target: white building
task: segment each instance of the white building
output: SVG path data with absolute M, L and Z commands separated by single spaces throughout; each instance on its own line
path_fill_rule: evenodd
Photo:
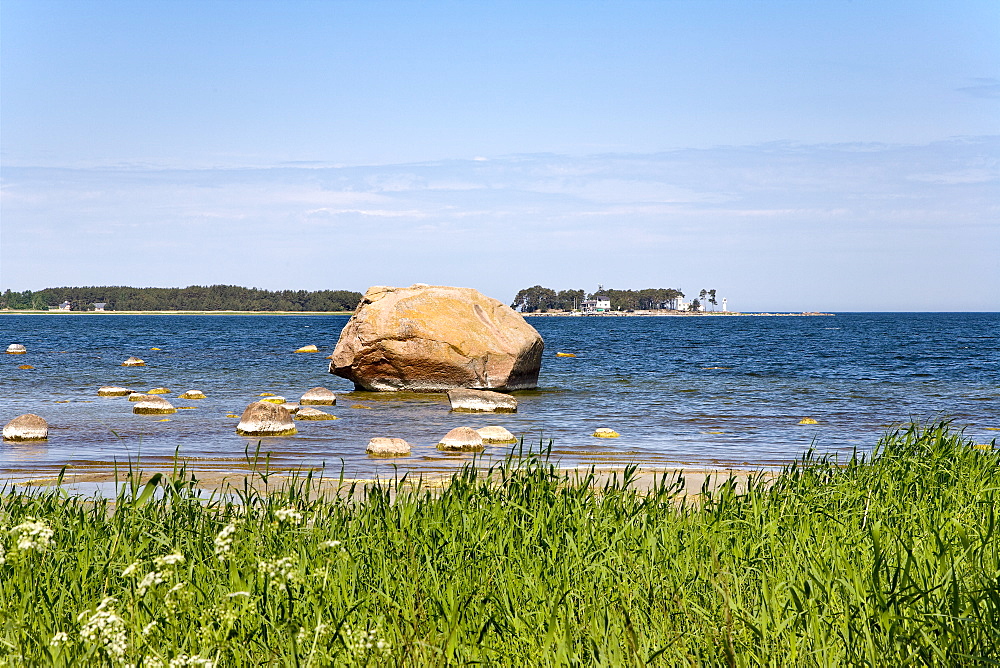
M 69 311 L 71 310 L 71 304 L 69 301 L 65 301 L 58 306 L 58 310 Z
M 600 295 L 595 295 L 593 299 L 583 301 L 582 306 L 583 312 L 587 313 L 606 312 L 611 310 L 610 298 Z
M 94 303 L 93 306 L 95 307 L 95 311 L 101 312 L 105 311 L 106 303 Z

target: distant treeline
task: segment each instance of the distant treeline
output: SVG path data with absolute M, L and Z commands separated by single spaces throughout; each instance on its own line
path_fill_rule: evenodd
M 47 288 L 39 291 L 13 292 L 9 289 L 0 296 L 0 308 L 45 310 L 58 308 L 61 303 L 69 302 L 72 311 L 95 310 L 94 303 L 105 303 L 105 310 L 122 311 L 200 310 L 269 311 L 352 311 L 362 298 L 362 293 L 344 290 L 294 291 L 290 290 L 274 291 L 226 285 L 212 285 L 181 288 L 140 288 L 121 286 Z
M 551 310 L 580 310 L 584 300 L 594 298 L 599 295 L 610 299 L 612 310 L 651 310 L 667 308 L 666 303 L 674 299 L 683 298 L 684 294 L 678 290 L 670 288 L 652 288 L 637 290 L 624 290 L 606 289 L 601 286 L 596 292 L 587 293 L 583 290 L 555 290 L 538 285 L 518 291 L 511 306 L 524 312 L 533 312 Z

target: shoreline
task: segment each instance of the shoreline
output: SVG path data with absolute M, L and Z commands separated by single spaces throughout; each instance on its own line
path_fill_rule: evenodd
M 309 316 L 352 315 L 353 311 L 211 311 L 185 310 L 157 311 L 69 311 L 51 310 L 47 311 L 2 309 L 0 315 L 55 315 L 78 316 L 111 316 L 120 315 L 124 316 L 145 315 L 186 315 L 205 316 L 218 315 L 231 316 Z M 835 313 L 819 312 L 700 312 L 658 311 L 643 311 L 590 313 L 570 312 L 522 313 L 523 317 L 701 317 L 792 317 L 835 316 Z
M 138 311 L 69 311 L 51 310 L 47 311 L 31 310 L 18 310 L 4 309 L 0 311 L 0 315 L 55 315 L 78 316 L 104 316 L 127 315 L 241 315 L 252 316 L 256 315 L 301 316 L 351 315 L 354 311 L 233 311 L 229 310 L 215 311 L 182 310 Z

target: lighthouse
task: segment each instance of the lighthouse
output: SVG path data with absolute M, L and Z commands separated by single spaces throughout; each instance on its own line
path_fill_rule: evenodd
M 728 311 L 727 304 L 727 299 L 723 297 L 722 304 L 722 309 L 723 313 Z

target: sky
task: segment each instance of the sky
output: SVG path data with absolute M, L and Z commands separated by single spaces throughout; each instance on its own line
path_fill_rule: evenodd
M 67 285 L 185 286 L 223 283 L 274 289 L 352 289 L 420 282 L 474 287 L 508 303 L 519 289 L 537 284 L 559 289 L 674 287 L 692 295 L 713 288 L 738 310 L 925 311 L 1000 311 L 1000 2 L 700 1 L 541 2 L 134 0 L 3 0 L 0 11 L 0 289 L 26 290 Z

